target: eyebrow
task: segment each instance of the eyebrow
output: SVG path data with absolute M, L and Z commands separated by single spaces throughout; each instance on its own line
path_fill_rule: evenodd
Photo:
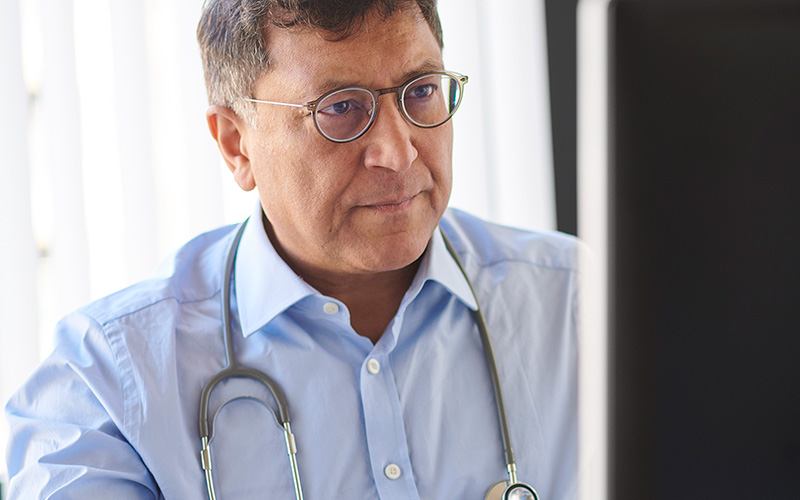
M 442 61 L 431 58 L 427 58 L 422 61 L 420 65 L 408 71 L 401 76 L 397 85 L 399 85 L 419 75 L 432 71 L 443 71 L 444 69 Z M 314 89 L 317 93 L 314 98 L 332 90 L 348 87 L 363 87 L 368 88 L 365 85 L 348 80 L 336 78 L 330 78 L 325 80 L 318 86 Z

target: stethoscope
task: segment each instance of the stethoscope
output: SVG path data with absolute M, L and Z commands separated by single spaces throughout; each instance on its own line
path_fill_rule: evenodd
M 221 306 L 226 363 L 226 367 L 212 377 L 205 386 L 201 395 L 199 415 L 199 427 L 202 446 L 201 455 L 201 465 L 205 475 L 210 500 L 217 500 L 213 482 L 210 446 L 214 431 L 214 423 L 222 407 L 234 401 L 245 399 L 255 400 L 270 410 L 283 429 L 295 492 L 296 500 L 303 500 L 303 496 L 296 456 L 297 450 L 295 438 L 291 431 L 289 411 L 285 396 L 278 385 L 269 376 L 258 370 L 240 365 L 234 357 L 230 309 L 230 292 L 233 266 L 241 237 L 248 221 L 246 219 L 238 229 L 230 246 L 226 259 L 223 277 L 224 283 L 221 293 Z M 538 500 L 538 495 L 531 486 L 517 481 L 516 466 L 508 425 L 503 397 L 494 354 L 485 319 L 479 305 L 472 313 L 479 330 L 494 389 L 495 398 L 509 479 L 500 481 L 492 486 L 485 495 L 485 500 Z M 277 416 L 267 403 L 252 396 L 237 396 L 223 403 L 210 420 L 208 410 L 211 395 L 215 387 L 221 382 L 231 378 L 244 378 L 259 382 L 267 388 L 273 397 L 278 410 Z M 441 231 L 447 249 L 457 264 L 466 281 L 477 304 L 477 297 L 460 260 L 446 235 Z

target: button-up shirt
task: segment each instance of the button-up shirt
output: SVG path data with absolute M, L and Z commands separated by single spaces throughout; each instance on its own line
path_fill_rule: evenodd
M 438 230 L 432 236 L 415 277 L 390 325 L 376 344 L 354 332 L 346 305 L 315 290 L 292 271 L 269 242 L 258 209 L 245 229 L 236 257 L 231 309 L 236 361 L 267 373 L 285 392 L 296 442 L 299 473 L 306 499 L 482 499 L 491 485 L 507 477 L 494 393 L 476 324 L 471 314 L 478 304 Z M 54 351 L 10 401 L 6 410 L 12 429 L 9 448 L 10 500 L 35 498 L 198 499 L 207 497 L 199 450 L 198 411 L 202 386 L 225 365 L 220 299 L 224 264 L 236 227 L 225 227 L 197 237 L 178 251 L 157 276 L 87 306 L 59 322 Z M 459 255 L 487 321 L 503 387 L 520 480 L 530 483 L 544 500 L 574 500 L 577 489 L 577 362 L 576 243 L 572 238 L 554 233 L 532 233 L 490 224 L 451 209 L 439 224 Z M 211 448 L 214 483 L 220 499 L 295 498 L 284 436 L 274 417 L 275 405 L 267 390 L 250 380 L 235 379 L 221 383 L 211 396 L 210 411 L 215 422 Z

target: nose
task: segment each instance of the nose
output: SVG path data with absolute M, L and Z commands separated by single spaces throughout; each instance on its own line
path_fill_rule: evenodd
M 418 152 L 412 141 L 412 134 L 415 127 L 404 118 L 399 108 L 395 94 L 381 95 L 384 101 L 377 111 L 378 113 L 371 128 L 361 139 L 368 143 L 364 152 L 364 163 L 367 168 L 384 168 L 400 172 L 409 167 L 418 156 Z

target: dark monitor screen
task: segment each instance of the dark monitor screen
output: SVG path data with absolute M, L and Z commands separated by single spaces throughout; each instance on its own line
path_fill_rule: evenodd
M 606 54 L 604 83 L 598 87 L 607 100 L 606 128 L 591 133 L 603 133 L 607 168 L 603 210 L 608 226 L 602 264 L 607 272 L 608 398 L 608 483 L 610 499 L 800 499 L 800 2 L 784 0 L 611 0 L 605 7 Z

